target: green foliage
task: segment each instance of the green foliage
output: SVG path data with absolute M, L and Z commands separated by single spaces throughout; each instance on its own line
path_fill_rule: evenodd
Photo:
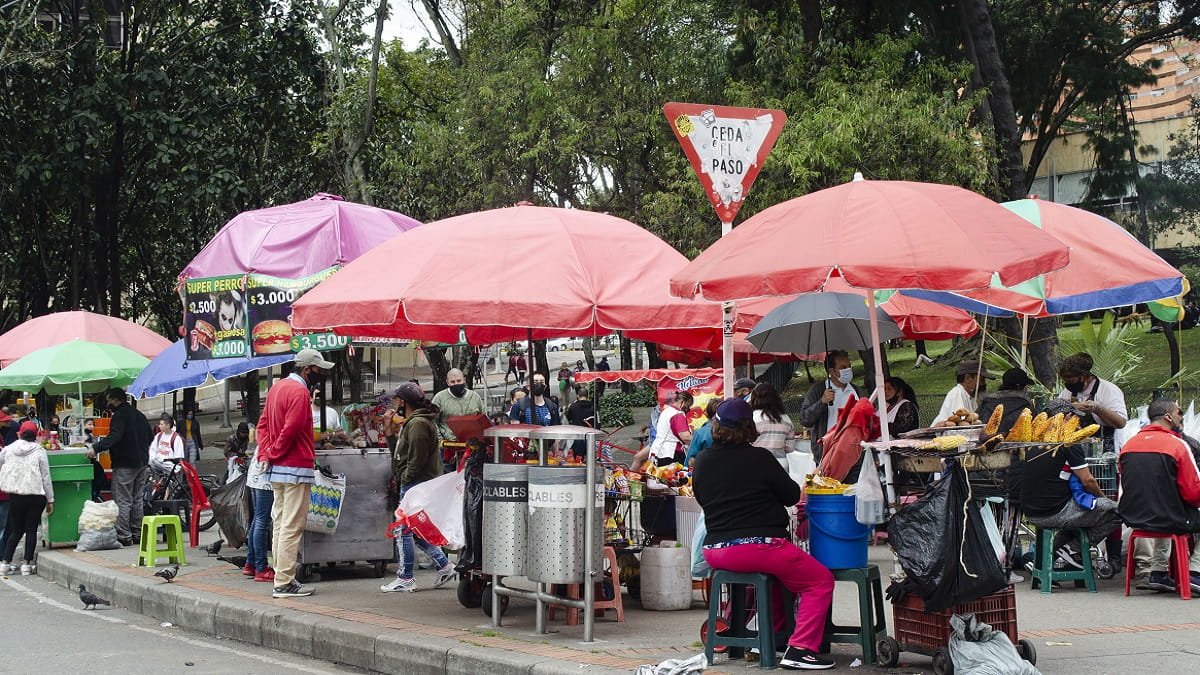
M 612 393 L 599 397 L 598 410 L 601 428 L 609 428 L 629 425 L 634 423 L 632 409 L 653 406 L 657 404 L 657 396 L 656 391 L 653 387 L 639 386 L 631 393 Z
M 1134 328 L 1133 324 L 1115 325 L 1113 312 L 1105 312 L 1098 323 L 1093 321 L 1090 316 L 1086 316 L 1080 321 L 1078 337 L 1060 337 L 1060 351 L 1064 356 L 1080 352 L 1086 352 L 1092 357 L 1094 364 L 1092 371 L 1094 375 L 1118 385 L 1124 384 L 1141 363 L 1141 356 L 1133 350 L 1131 332 Z

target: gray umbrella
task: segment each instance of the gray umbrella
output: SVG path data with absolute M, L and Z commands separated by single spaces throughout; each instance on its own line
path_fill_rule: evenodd
M 869 311 L 865 296 L 847 293 L 822 292 L 802 295 L 771 310 L 754 326 L 747 339 L 761 351 L 800 354 L 817 354 L 837 349 L 846 350 L 862 350 L 872 348 Z M 876 308 L 880 341 L 901 337 L 901 329 L 883 310 Z

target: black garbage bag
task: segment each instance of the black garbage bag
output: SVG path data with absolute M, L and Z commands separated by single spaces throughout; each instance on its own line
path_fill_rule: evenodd
M 942 478 L 921 498 L 893 515 L 888 526 L 888 540 L 912 584 L 912 589 L 924 602 L 924 610 L 934 612 L 959 604 L 969 602 L 1002 589 L 1007 585 L 1007 575 L 997 558 L 989 540 L 976 502 L 972 499 L 966 473 L 957 463 L 951 462 Z
M 216 520 L 227 546 L 238 548 L 245 544 L 252 515 L 251 489 L 247 487 L 245 473 L 241 473 L 235 478 L 209 494 L 209 501 Z
M 460 571 L 480 569 L 482 565 L 482 528 L 484 485 L 483 478 L 483 466 L 490 461 L 486 446 L 473 449 L 465 464 L 465 479 L 463 501 L 463 514 L 465 545 L 460 551 L 459 558 L 456 568 Z

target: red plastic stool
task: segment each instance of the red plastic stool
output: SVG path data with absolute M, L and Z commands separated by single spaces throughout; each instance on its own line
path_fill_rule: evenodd
M 1188 600 L 1192 599 L 1190 582 L 1189 555 L 1190 534 L 1173 534 L 1152 532 L 1134 529 L 1131 534 L 1128 545 L 1125 580 L 1125 595 L 1129 596 L 1131 583 L 1134 572 L 1134 544 L 1137 539 L 1171 539 L 1173 544 L 1173 551 L 1168 561 L 1168 567 L 1175 567 L 1175 580 L 1178 586 L 1181 599 Z M 1173 561 L 1174 565 L 1169 564 Z

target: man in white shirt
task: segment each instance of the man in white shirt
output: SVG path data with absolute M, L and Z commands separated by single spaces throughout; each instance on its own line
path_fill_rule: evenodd
M 327 405 L 323 407 L 325 412 L 324 429 L 327 431 L 342 430 L 341 415 L 332 407 Z M 321 415 L 322 409 L 320 405 L 319 390 L 314 390 L 311 396 L 311 403 L 313 423 L 314 429 L 320 429 L 322 424 Z
M 957 410 L 964 409 L 971 413 L 977 409 L 976 396 L 986 390 L 985 379 L 996 379 L 995 375 L 986 370 L 978 360 L 972 359 L 961 362 L 958 366 L 956 372 L 957 385 L 948 392 L 940 409 L 932 424 L 936 426 L 950 418 Z

